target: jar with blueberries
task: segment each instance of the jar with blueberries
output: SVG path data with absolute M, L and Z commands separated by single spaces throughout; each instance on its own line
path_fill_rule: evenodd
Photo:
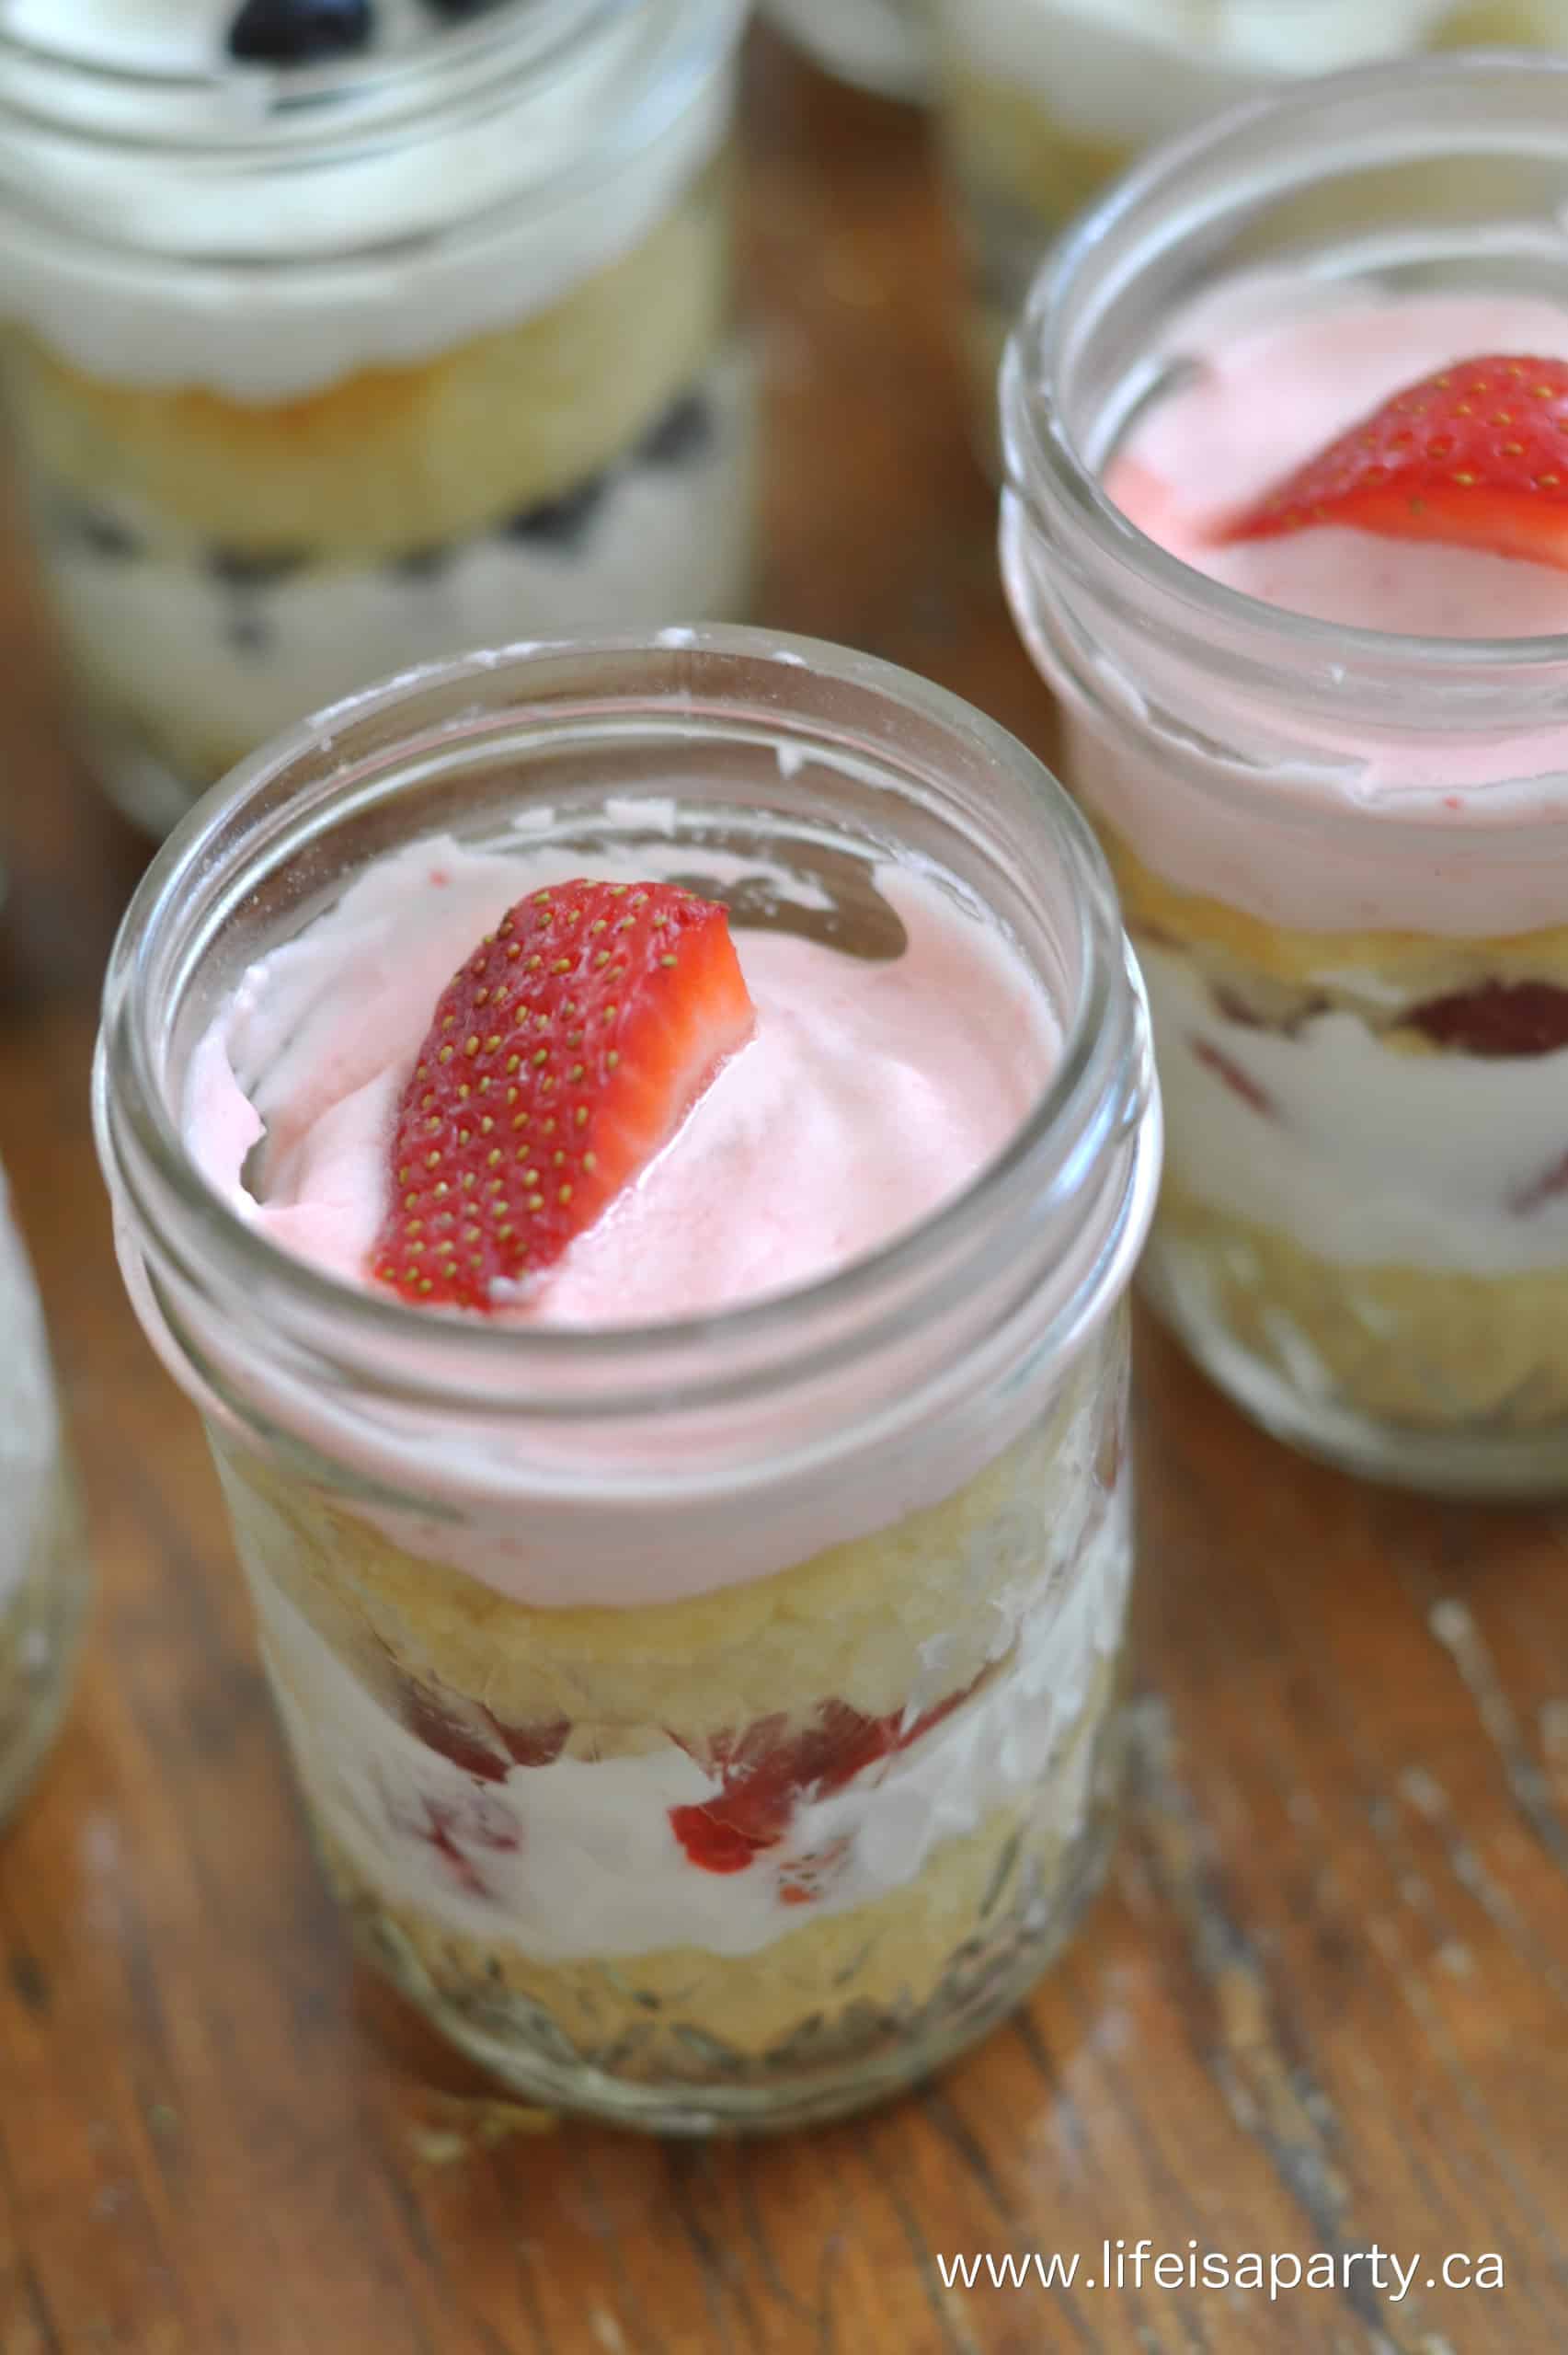
M 5 392 L 45 584 L 63 635 L 86 752 L 112 798 L 157 831 L 259 741 L 371 677 L 486 644 L 650 623 L 735 617 L 747 603 L 750 557 L 750 385 L 728 311 L 727 137 L 743 0 L 210 0 L 186 9 L 125 12 L 106 0 L 0 0 L 0 307 Z

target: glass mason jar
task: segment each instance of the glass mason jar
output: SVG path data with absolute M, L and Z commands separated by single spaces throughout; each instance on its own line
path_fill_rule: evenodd
M 1568 1465 L 1568 1204 L 1562 1012 L 1568 1003 L 1568 643 L 1561 638 L 1425 639 L 1311 620 L 1227 589 L 1154 545 L 1112 504 L 1100 479 L 1133 415 L 1182 376 L 1185 317 L 1289 273 L 1325 312 L 1333 282 L 1387 296 L 1515 292 L 1562 299 L 1568 195 L 1568 62 L 1494 53 L 1348 75 L 1249 109 L 1151 161 L 1067 237 L 1035 289 L 1003 370 L 1003 569 L 1015 617 L 1064 710 L 1064 769 L 1107 850 L 1149 985 L 1170 1130 L 1165 1189 L 1146 1269 L 1149 1292 L 1202 1364 L 1270 1429 L 1352 1467 L 1430 1488 L 1503 1494 L 1562 1488 Z M 1475 1005 L 1528 1011 L 1523 1030 L 1448 1018 Z
M 1160 1129 L 1140 993 L 1098 852 L 1058 787 L 1014 741 L 950 696 L 867 658 L 755 633 L 674 631 L 652 640 L 524 649 L 423 672 L 341 707 L 252 762 L 167 844 L 132 905 L 109 979 L 97 1085 L 98 1131 L 128 1284 L 151 1338 L 206 1417 L 319 1853 L 365 1952 L 456 2042 L 531 2098 L 661 2131 L 785 2124 L 845 2111 L 900 2085 L 969 2042 L 1022 1997 L 1071 1926 L 1104 1863 L 1112 1810 L 1119 1662 L 1129 1572 L 1124 1293 L 1152 1203 Z M 284 1255 L 202 1182 L 180 1124 L 197 1041 L 257 959 L 303 928 L 368 861 L 438 830 L 464 844 L 612 855 L 729 895 L 738 925 L 774 924 L 883 959 L 905 939 L 876 886 L 876 861 L 915 862 L 1004 926 L 1061 1019 L 1060 1064 L 1013 1143 L 931 1220 L 814 1285 L 687 1321 L 574 1330 L 423 1313 Z
M 4 1172 L 0 1171 L 0 1822 L 12 1811 L 42 1761 L 64 1708 L 88 1587 L 84 1534 L 59 1416 L 41 1311 L 22 1243 L 12 1219 Z
M 0 36 L 0 315 L 6 320 L 3 380 L 46 584 L 74 672 L 89 754 L 117 801 L 160 831 L 258 741 L 375 674 L 512 638 L 739 616 L 748 601 L 751 557 L 752 385 L 729 316 L 728 133 L 741 0 L 521 0 L 446 24 L 414 0 L 375 0 L 382 32 L 361 54 L 275 67 L 203 53 L 199 9 L 194 52 L 137 52 L 122 24 L 106 59 L 53 0 L 17 0 Z
M 1044 251 L 1060 229 L 1144 152 L 1248 98 L 1287 94 L 1293 81 L 1381 58 L 1493 43 L 1547 48 L 1568 46 L 1568 0 L 934 0 L 937 101 L 952 194 L 967 264 L 966 333 L 984 444 L 994 450 L 996 376 L 1004 343 Z
M 916 99 L 925 96 L 929 73 L 929 17 L 932 0 L 764 0 L 763 13 L 830 72 L 841 79 L 892 98 Z

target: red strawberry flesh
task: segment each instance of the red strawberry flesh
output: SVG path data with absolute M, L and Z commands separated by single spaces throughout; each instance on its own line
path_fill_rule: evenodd
M 814 1723 L 788 1737 L 780 1717 L 760 1719 L 738 1737 L 721 1738 L 711 1744 L 711 1760 L 721 1779 L 721 1791 L 709 1800 L 670 1809 L 671 1827 L 691 1863 L 721 1876 L 743 1870 L 762 1852 L 783 1842 L 797 1804 L 841 1791 L 864 1767 L 910 1747 L 968 1697 L 990 1671 L 982 1671 L 980 1677 L 906 1724 L 902 1712 L 874 1719 L 837 1698 L 823 1704 Z
M 371 1260 L 373 1275 L 412 1304 L 490 1310 L 498 1304 L 497 1286 L 520 1283 L 546 1270 L 668 1142 L 724 1062 L 750 1038 L 755 1017 L 722 907 L 671 885 L 578 879 L 529 893 L 504 916 L 443 992 L 398 1109 L 390 1161 L 390 1206 Z
M 1404 389 L 1278 484 L 1219 536 L 1228 541 L 1277 536 L 1321 525 L 1341 525 L 1398 539 L 1441 542 L 1568 569 L 1568 361 L 1504 354 L 1458 363 Z M 1485 636 L 1484 616 L 1478 616 L 1477 636 Z
M 1490 981 L 1471 990 L 1431 1000 L 1414 1008 L 1406 1018 L 1412 1026 L 1447 1051 L 1485 1058 L 1530 1057 L 1557 1051 L 1568 1045 L 1568 990 L 1550 982 Z

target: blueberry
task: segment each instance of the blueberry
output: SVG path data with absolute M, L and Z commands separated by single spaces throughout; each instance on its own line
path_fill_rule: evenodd
M 281 64 L 303 63 L 346 54 L 365 47 L 372 29 L 372 0 L 245 0 L 230 27 L 227 46 L 235 59 Z
M 566 492 L 519 511 L 502 526 L 505 537 L 564 548 L 576 548 L 582 544 L 609 489 L 610 477 L 603 473 Z
M 392 559 L 389 569 L 396 577 L 418 582 L 432 581 L 450 568 L 455 554 L 450 546 L 435 544 L 408 550 Z
M 207 551 L 206 562 L 209 571 L 223 587 L 238 591 L 256 591 L 273 586 L 302 568 L 308 560 L 305 552 L 298 550 L 258 552 L 215 546 Z
M 114 561 L 127 560 L 143 554 L 143 544 L 134 533 L 109 512 L 73 501 L 60 510 L 60 526 L 63 534 L 97 557 Z
M 712 441 L 715 422 L 708 402 L 700 392 L 689 392 L 677 398 L 646 436 L 637 452 L 638 458 L 647 465 L 678 466 L 702 454 Z
M 228 643 L 235 651 L 248 655 L 258 655 L 266 652 L 271 643 L 272 634 L 266 621 L 257 613 L 249 609 L 242 608 L 228 618 L 223 634 Z

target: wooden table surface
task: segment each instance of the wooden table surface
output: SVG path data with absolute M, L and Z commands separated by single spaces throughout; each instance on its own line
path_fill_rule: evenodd
M 86 1086 L 101 963 L 143 849 L 98 809 L 64 752 L 61 702 L 15 562 L 0 577 L 0 810 L 12 891 L 0 918 L 0 1144 L 42 1281 L 92 1508 L 100 1599 L 74 1713 L 49 1773 L 0 1848 L 0 2355 L 1033 2355 L 1039 2349 L 1536 2355 L 1568 2342 L 1568 1518 L 1424 1506 L 1310 1467 L 1253 1432 L 1153 1334 L 1142 1356 L 1146 1527 L 1135 1795 L 1113 1877 L 1079 1944 L 1023 2015 L 928 2090 L 874 2118 L 773 2144 L 657 2145 L 576 2126 L 535 2131 L 351 1967 L 291 1796 L 197 1419 L 145 1349 L 120 1291 L 89 1133 Z M 764 44 L 751 61 L 749 272 L 771 403 L 769 620 L 859 644 L 934 674 L 1049 750 L 1046 704 L 1013 639 L 994 579 L 990 495 L 969 459 L 947 321 L 952 277 L 918 121 L 833 89 Z M 1103 2285 L 1103 2240 L 1178 2254 L 1336 2255 L 1340 2285 L 1281 2293 Z M 1079 2251 L 1074 2290 L 944 2289 L 940 2257 Z M 1500 2257 L 1503 2287 L 1444 2288 L 1441 2258 Z M 1379 2294 L 1372 2250 L 1419 2260 L 1406 2298 Z

